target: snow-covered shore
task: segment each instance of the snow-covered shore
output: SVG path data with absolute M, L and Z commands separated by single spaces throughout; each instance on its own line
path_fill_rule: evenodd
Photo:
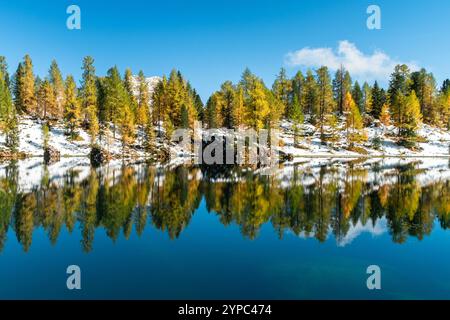
M 413 150 L 400 146 L 395 142 L 396 128 L 392 126 L 384 126 L 380 124 L 376 124 L 364 129 L 368 137 L 367 142 L 356 144 L 357 150 L 349 148 L 346 137 L 346 132 L 342 129 L 336 133 L 336 141 L 323 144 L 320 139 L 320 133 L 317 128 L 309 124 L 305 124 L 300 128 L 301 136 L 297 145 L 295 145 L 291 123 L 284 120 L 281 124 L 280 139 L 282 143 L 280 150 L 295 157 L 330 157 L 334 158 L 345 157 L 397 157 L 450 157 L 450 132 L 446 131 L 423 124 L 418 131 L 419 142 L 415 143 L 417 147 Z M 83 156 L 88 156 L 90 151 L 90 139 L 88 133 L 80 127 L 78 131 L 79 137 L 72 142 L 65 133 L 63 122 L 52 125 L 50 132 L 50 145 L 60 151 L 62 157 Z M 31 156 L 43 156 L 42 121 L 26 117 L 21 117 L 19 126 L 20 138 L 19 151 Z M 123 155 L 120 132 L 116 132 L 115 138 L 111 130 L 107 130 L 108 141 L 99 141 L 99 143 L 113 155 Z M 128 150 L 126 156 L 139 157 L 146 156 L 140 145 L 144 139 L 143 132 L 139 132 L 134 146 Z M 188 154 L 176 145 L 166 146 L 177 157 L 185 158 Z M 4 135 L 0 133 L 0 149 L 4 148 L 5 139 Z M 157 141 L 157 147 L 162 147 L 163 142 Z M 378 140 L 378 146 L 374 144 L 374 139 Z
M 71 140 L 65 133 L 65 129 L 62 123 L 58 123 L 51 126 L 49 133 L 49 144 L 60 152 L 63 157 L 68 156 L 75 157 L 88 156 L 90 152 L 90 139 L 88 133 L 82 128 L 78 128 L 77 132 L 79 137 L 75 140 Z M 31 157 L 42 156 L 44 152 L 43 147 L 42 120 L 37 119 L 33 119 L 29 117 L 20 117 L 19 132 L 19 151 L 22 152 Z M 114 139 L 112 132 L 108 132 L 110 137 L 108 147 L 104 141 L 100 144 L 109 150 L 113 154 L 122 154 L 122 145 L 120 140 L 121 136 L 118 132 Z M 5 138 L 4 135 L 0 134 L 0 147 L 4 147 Z M 140 155 L 139 149 L 135 152 Z
M 439 181 L 450 181 L 450 159 L 441 157 L 431 158 L 406 158 L 394 157 L 363 159 L 356 160 L 351 158 L 304 158 L 295 158 L 292 162 L 287 162 L 271 169 L 271 177 L 278 181 L 281 187 L 289 188 L 294 183 L 306 186 L 314 184 L 320 179 L 326 184 L 328 180 L 338 181 L 339 188 L 343 190 L 345 186 L 345 182 L 354 179 L 360 180 L 376 189 L 381 185 L 390 185 L 397 182 L 396 172 L 401 166 L 412 165 L 415 170 L 415 178 L 418 184 L 423 187 Z M 19 190 L 24 191 L 29 191 L 39 186 L 44 176 L 54 183 L 63 185 L 65 176 L 69 171 L 77 172 L 73 179 L 79 182 L 85 180 L 93 169 L 87 157 L 62 157 L 60 161 L 45 166 L 42 157 L 32 157 L 17 162 Z M 124 163 L 121 159 L 116 159 L 97 169 L 103 172 L 102 176 L 106 178 L 115 176 L 117 178 Z M 188 169 L 192 167 L 188 160 L 185 164 L 180 159 L 168 163 L 155 165 L 156 168 L 160 169 L 161 179 L 164 179 L 164 172 L 171 171 L 176 167 L 186 165 Z M 239 181 L 246 178 L 233 174 L 227 178 L 207 178 L 213 182 Z M 126 167 L 133 167 L 137 172 L 146 165 L 142 161 L 127 162 Z M 4 177 L 10 164 L 9 162 L 1 162 L 0 167 L 0 178 Z M 200 170 L 189 179 L 201 180 L 205 178 Z M 263 169 L 252 170 L 255 175 L 266 174 Z M 324 168 L 330 168 L 323 177 Z M 248 171 L 244 168 L 242 172 Z
M 381 157 L 385 156 L 402 157 L 445 157 L 450 156 L 450 132 L 433 127 L 423 123 L 416 134 L 423 140 L 416 143 L 417 147 L 415 151 L 398 145 L 395 141 L 397 130 L 394 126 L 385 126 L 380 123 L 376 123 L 364 129 L 368 137 L 367 142 L 359 144 L 355 144 L 362 152 L 357 152 L 349 150 L 346 138 L 346 133 L 344 129 L 340 130 L 337 134 L 337 141 L 323 144 L 320 139 L 320 132 L 314 126 L 307 124 L 303 125 L 300 130 L 304 136 L 299 139 L 298 146 L 294 146 L 294 140 L 292 130 L 292 124 L 287 121 L 283 121 L 281 125 L 281 139 L 283 143 L 282 151 L 286 153 L 291 154 L 295 157 L 369 157 Z M 379 141 L 379 145 L 375 149 L 374 141 L 377 137 Z

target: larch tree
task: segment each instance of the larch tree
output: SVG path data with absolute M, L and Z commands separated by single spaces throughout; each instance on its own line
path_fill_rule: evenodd
M 189 124 L 189 128 L 194 129 L 196 120 L 199 120 L 198 108 L 200 107 L 199 103 L 203 104 L 198 94 L 196 94 L 190 83 L 188 81 L 184 81 L 183 89 L 185 93 L 184 95 L 185 97 L 184 101 L 185 100 L 183 104 L 184 104 L 187 110 L 188 120 Z
M 447 91 L 441 91 L 438 95 L 435 102 L 435 106 L 436 112 L 440 115 L 439 119 L 436 123 L 437 126 L 447 130 L 450 130 L 450 90 L 445 90 Z
M 125 71 L 124 78 L 124 85 L 129 97 L 130 103 L 130 107 L 132 111 L 132 112 L 136 114 L 137 110 L 138 103 L 135 95 L 134 82 L 133 75 L 131 69 L 127 68 Z
M 372 110 L 372 91 L 370 85 L 366 82 L 365 81 L 362 88 L 363 94 L 363 103 L 364 107 L 363 109 L 365 114 L 371 114 Z
M 51 85 L 53 89 L 53 95 L 55 100 L 54 105 L 56 106 L 55 110 L 55 114 L 52 114 L 55 118 L 60 119 L 63 115 L 65 103 L 65 87 L 63 78 L 60 70 L 56 61 L 57 60 L 53 60 L 50 67 L 49 72 L 49 80 Z
M 14 106 L 12 106 L 11 111 L 6 119 L 4 130 L 5 134 L 5 144 L 13 153 L 17 152 L 20 144 L 19 120 L 16 110 Z
M 293 127 L 294 146 L 297 146 L 299 141 L 300 130 L 304 120 L 304 117 L 300 103 L 298 95 L 294 95 L 292 105 L 292 117 L 291 117 L 293 125 Z
M 48 149 L 49 148 L 50 136 L 50 129 L 47 122 L 43 122 L 42 127 L 42 141 L 44 150 Z
M 420 102 L 416 95 L 415 91 L 413 89 L 407 97 L 405 101 L 404 119 L 403 128 L 405 135 L 410 137 L 416 135 L 416 131 L 420 126 L 422 122 L 422 115 L 420 111 Z
M 7 115 L 11 107 L 10 105 L 12 104 L 10 91 L 6 81 L 7 78 L 4 70 L 1 69 L 7 69 L 2 67 L 0 64 L 0 120 L 3 122 Z M 1 61 L 0 62 L 4 63 L 5 62 Z M 0 57 L 0 59 L 2 58 L 4 57 Z
M 150 107 L 148 85 L 143 71 L 140 71 L 138 75 L 138 92 L 137 99 L 136 122 L 137 125 L 143 127 L 148 124 L 149 118 L 149 113 Z
M 78 93 L 75 81 L 72 75 L 68 75 L 66 79 L 65 84 L 65 97 L 64 116 L 64 120 L 67 131 L 71 139 L 75 139 L 78 134 L 77 129 L 81 122 L 81 111 L 80 102 L 78 98 Z
M 129 105 L 127 106 L 121 110 L 122 114 L 120 116 L 120 124 L 122 143 L 122 149 L 124 155 L 127 149 L 135 140 L 134 120 L 133 113 Z
M 99 131 L 98 109 L 97 106 L 97 90 L 95 70 L 94 64 L 94 60 L 91 56 L 86 56 L 83 60 L 82 70 L 83 70 L 81 85 L 81 94 L 82 112 L 84 119 L 84 124 L 88 128 L 91 141 L 91 146 L 96 145 Z
M 292 81 L 287 77 L 285 68 L 281 68 L 281 69 L 274 82 L 272 88 L 272 90 L 275 96 L 283 105 L 285 112 L 284 116 L 290 119 L 292 115 L 292 111 L 290 98 L 292 90 Z
M 162 132 L 161 124 L 164 118 L 164 112 L 167 108 L 168 101 L 166 93 L 167 83 L 167 77 L 164 75 L 161 81 L 157 85 L 152 95 L 152 119 L 153 123 L 157 125 L 158 131 L 159 136 Z
M 390 109 L 389 105 L 388 103 L 384 103 L 382 108 L 381 109 L 379 120 L 383 125 L 388 126 L 391 124 Z
M 233 112 L 233 116 L 235 127 L 238 128 L 243 124 L 244 120 L 244 110 L 245 112 L 244 105 L 244 92 L 242 86 L 238 85 L 234 93 L 234 100 L 233 104 L 234 104 Z
M 153 108 L 155 111 L 156 122 L 164 121 L 172 123 L 171 124 L 167 123 L 169 129 L 176 128 L 181 126 L 181 113 L 183 105 L 186 109 L 189 122 L 189 127 L 193 128 L 195 119 L 196 121 L 197 119 L 198 98 L 194 93 L 190 84 L 183 77 L 180 72 L 174 69 L 171 72 L 167 81 L 165 76 L 162 82 L 157 87 L 153 95 Z
M 113 125 L 113 134 L 115 139 L 117 127 L 120 127 L 123 120 L 125 120 L 123 116 L 127 116 L 126 122 L 130 122 L 130 117 L 127 112 L 130 111 L 130 103 L 128 93 L 121 78 L 119 71 L 117 67 L 113 67 L 108 70 L 105 83 L 105 107 L 107 115 L 107 121 L 110 121 Z
M 146 152 L 150 152 L 154 151 L 156 146 L 155 142 L 155 138 L 154 127 L 152 121 L 149 120 L 144 128 L 145 132 L 145 140 L 143 144 L 144 149 Z
M 420 103 L 416 95 L 414 89 L 411 93 L 406 96 L 403 95 L 399 95 L 396 101 L 396 105 L 391 105 L 391 112 L 394 123 L 398 129 L 398 135 L 401 139 L 406 140 L 416 135 L 416 131 L 419 127 L 422 120 L 422 116 L 420 112 Z
M 271 90 L 266 90 L 266 99 L 268 103 L 269 107 L 269 113 L 266 120 L 265 127 L 270 130 L 274 128 L 278 128 L 279 126 L 280 121 L 285 114 L 285 106 L 283 102 L 278 98 L 275 95 Z
M 294 109 L 293 107 L 294 99 L 296 96 L 303 115 L 304 111 L 304 106 L 303 106 L 305 99 L 305 78 L 302 72 L 298 71 L 292 79 L 292 87 L 290 100 L 292 104 L 292 110 Z
M 344 112 L 346 120 L 346 124 L 347 138 L 349 144 L 353 144 L 355 142 L 361 142 L 363 139 L 363 135 L 360 133 L 363 128 L 363 121 L 357 105 L 353 99 L 351 93 L 347 91 L 344 101 Z
M 301 105 L 303 105 L 304 109 L 304 113 L 308 114 L 310 117 L 310 122 L 314 125 L 317 121 L 317 117 L 316 119 L 317 114 L 318 98 L 318 88 L 316 80 L 311 70 L 307 70 L 306 78 L 304 85 L 304 102 L 300 101 Z
M 13 103 L 11 94 L 10 89 L 6 61 L 0 57 L 0 127 L 1 131 L 5 134 L 5 144 L 13 153 L 18 151 L 19 143 L 19 136 L 18 121 L 16 109 Z
M 420 110 L 423 116 L 425 121 L 431 124 L 436 124 L 440 119 L 440 115 L 436 111 L 434 107 L 436 88 L 436 82 L 434 77 L 432 73 L 428 73 L 424 68 L 420 69 L 422 70 L 411 73 L 411 89 L 415 91 L 420 103 Z
M 231 81 L 227 81 L 222 84 L 219 92 L 221 105 L 219 111 L 222 115 L 222 123 L 219 125 L 227 128 L 231 128 L 235 127 L 235 117 L 234 119 L 235 114 L 234 110 L 235 104 L 235 89 Z
M 137 99 L 138 107 L 136 114 L 136 124 L 142 128 L 143 128 L 144 132 L 145 139 L 142 143 L 146 151 L 149 152 L 153 151 L 155 147 L 155 138 L 153 122 L 151 118 L 150 111 L 150 100 L 148 84 L 144 74 L 142 70 L 138 73 L 138 95 Z
M 407 65 L 404 64 L 395 66 L 394 72 L 392 73 L 389 84 L 388 93 L 390 105 L 393 111 L 392 113 L 394 116 L 396 123 L 402 125 L 404 117 L 404 111 L 406 96 L 408 96 L 411 90 L 411 83 L 410 71 Z M 399 135 L 401 135 L 402 130 L 399 129 Z
M 38 93 L 37 106 L 38 104 L 38 113 L 41 118 L 45 121 L 52 117 L 56 109 L 56 101 L 54 96 L 54 92 L 51 84 L 49 80 L 45 79 L 41 84 Z
M 35 78 L 33 72 L 33 66 L 32 61 L 29 55 L 26 55 L 23 62 L 19 63 L 15 76 L 14 91 L 15 99 L 15 103 L 16 107 L 20 112 L 30 114 L 35 114 L 37 105 L 36 106 L 35 85 Z
M 267 89 L 264 84 L 260 79 L 254 79 L 254 82 L 248 93 L 248 99 L 245 107 L 246 111 L 246 115 L 245 117 L 247 125 L 257 131 L 263 128 L 267 125 L 268 116 L 270 115 L 270 106 L 266 95 Z
M 334 105 L 333 94 L 330 76 L 329 77 L 328 67 L 322 66 L 316 71 L 318 92 L 318 106 L 319 108 L 318 117 L 320 129 L 321 137 L 322 140 L 324 137 L 324 127 L 328 118 L 329 114 L 333 111 Z
M 170 120 L 175 127 L 179 126 L 181 122 L 181 107 L 183 103 L 182 83 L 183 79 L 180 78 L 180 74 L 177 70 L 173 69 L 170 74 L 168 79 L 166 91 L 165 93 L 168 101 L 167 106 L 168 107 L 164 112 L 168 120 Z

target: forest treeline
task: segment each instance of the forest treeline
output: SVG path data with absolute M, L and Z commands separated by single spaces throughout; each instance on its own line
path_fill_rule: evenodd
M 43 126 L 47 127 L 58 121 L 63 121 L 69 139 L 78 139 L 80 126 L 89 133 L 91 146 L 109 142 L 110 131 L 114 135 L 119 131 L 124 149 L 137 143 L 150 152 L 154 146 L 156 125 L 163 123 L 168 134 L 175 128 L 192 126 L 194 121 L 202 111 L 203 105 L 198 94 L 177 70 L 173 70 L 168 78 L 164 76 L 154 89 L 153 96 L 150 96 L 148 85 L 144 74 L 141 70 L 137 76 L 133 76 L 131 69 L 126 69 L 123 77 L 116 66 L 109 69 L 104 77 L 97 76 L 93 58 L 88 56 L 84 58 L 82 65 L 82 78 L 79 86 L 70 74 L 64 79 L 56 61 L 52 61 L 48 74 L 43 80 L 34 74 L 32 60 L 27 54 L 10 78 L 5 58 L 0 56 L 0 127 L 6 138 L 6 145 L 13 151 L 17 151 L 19 139 L 18 116 L 25 115 L 43 120 Z M 139 141 L 138 129 L 144 134 Z
M 0 128 L 6 138 L 6 146 L 17 152 L 19 139 L 18 116 L 26 115 L 42 119 L 45 126 L 50 126 L 56 121 L 63 121 L 69 138 L 78 139 L 78 128 L 83 127 L 89 134 L 92 146 L 109 141 L 109 134 L 119 132 L 124 150 L 131 146 L 139 146 L 151 151 L 155 145 L 155 126 L 163 126 L 167 138 L 175 128 L 193 128 L 196 120 L 203 121 L 206 127 L 247 128 L 259 129 L 278 127 L 281 120 L 289 120 L 292 124 L 295 142 L 301 137 L 301 125 L 306 121 L 316 127 L 323 142 L 336 141 L 338 131 L 346 130 L 348 143 L 368 141 L 364 128 L 378 120 L 385 125 L 394 125 L 397 129 L 397 142 L 411 147 L 418 140 L 417 131 L 422 122 L 444 129 L 450 129 L 450 79 L 445 80 L 441 86 L 437 85 L 433 74 L 424 69 L 412 73 L 406 65 L 397 65 L 390 76 L 388 88 L 384 89 L 376 81 L 372 84 L 353 81 L 349 72 L 343 66 L 332 75 L 325 65 L 315 70 L 299 71 L 291 78 L 281 69 L 270 89 L 262 80 L 246 68 L 239 83 L 224 82 L 218 91 L 212 93 L 205 106 L 196 91 L 178 70 L 173 70 L 168 77 L 164 76 L 150 95 L 147 81 L 142 70 L 135 77 L 129 68 L 122 75 L 117 67 L 110 68 L 105 76 L 97 76 L 93 57 L 85 57 L 82 63 L 82 78 L 78 86 L 72 75 L 63 77 L 56 61 L 52 61 L 47 76 L 42 79 L 34 74 L 32 60 L 27 54 L 11 77 L 4 57 L 0 57 Z
M 379 182 L 376 186 L 366 182 L 367 177 L 373 170 L 348 163 L 344 174 L 339 173 L 333 167 L 323 166 L 310 184 L 303 183 L 305 178 L 312 179 L 309 172 L 296 167 L 290 180 L 282 180 L 267 176 L 260 176 L 236 167 L 236 171 L 228 173 L 232 180 L 192 179 L 200 174 L 208 176 L 201 168 L 180 166 L 174 169 L 162 171 L 150 166 L 107 168 L 103 171 L 92 170 L 85 178 L 80 179 L 79 171 L 72 169 L 64 173 L 59 181 L 51 180 L 46 169 L 40 184 L 27 191 L 20 190 L 18 166 L 12 161 L 0 179 L 0 186 L 5 192 L 0 192 L 0 253 L 5 244 L 8 230 L 12 230 L 26 252 L 32 244 L 33 231 L 38 228 L 45 230 L 51 242 L 55 244 L 64 227 L 71 233 L 75 230 L 80 230 L 82 238 L 81 244 L 84 251 L 92 250 L 97 228 L 105 229 L 109 238 L 116 240 L 122 232 L 127 239 L 134 230 L 138 235 L 142 235 L 145 228 L 151 226 L 168 234 L 171 239 L 177 238 L 188 225 L 203 199 L 209 212 L 214 212 L 223 225 L 236 224 L 245 238 L 256 238 L 263 224 L 270 223 L 280 238 L 288 231 L 298 235 L 314 237 L 321 242 L 327 240 L 331 230 L 337 241 L 344 241 L 350 229 L 358 223 L 375 225 L 379 221 L 385 219 L 393 241 L 397 243 L 405 242 L 409 236 L 420 239 L 430 234 L 437 219 L 444 230 L 450 227 L 450 181 L 441 180 L 422 186 L 416 176 L 424 172 L 413 163 L 389 168 L 388 173 L 379 170 Z M 381 182 L 384 174 L 388 175 L 392 183 Z

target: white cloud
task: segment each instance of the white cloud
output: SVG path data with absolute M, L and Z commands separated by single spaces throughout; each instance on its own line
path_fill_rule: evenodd
M 377 80 L 384 82 L 388 79 L 396 64 L 407 64 L 411 70 L 417 70 L 418 66 L 413 61 L 407 62 L 399 61 L 392 58 L 380 50 L 376 50 L 371 54 L 364 54 L 352 43 L 346 40 L 340 42 L 336 51 L 331 48 L 312 48 L 306 47 L 294 52 L 289 52 L 285 58 L 285 63 L 290 66 L 319 67 L 323 65 L 328 67 L 332 70 L 337 70 L 341 64 L 349 71 L 352 76 L 357 79 L 370 81 Z
M 355 239 L 359 237 L 363 233 L 368 233 L 372 235 L 372 237 L 376 237 L 381 235 L 387 232 L 387 221 L 385 217 L 384 217 L 376 221 L 375 225 L 372 225 L 371 221 L 366 223 L 364 226 L 361 222 L 362 221 L 358 221 L 356 225 L 351 225 L 348 231 L 344 237 L 338 241 L 338 246 L 343 247 L 351 243 Z

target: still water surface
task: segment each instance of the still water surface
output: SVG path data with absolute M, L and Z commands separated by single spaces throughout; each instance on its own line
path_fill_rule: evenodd
M 46 168 L 39 162 L 6 163 L 0 167 L 0 298 L 47 298 L 70 299 L 76 298 L 201 299 L 262 299 L 369 298 L 450 298 L 450 203 L 450 172 L 448 159 L 418 159 L 410 160 L 388 159 L 365 162 L 359 161 L 333 161 L 316 159 L 282 167 L 273 175 L 268 176 L 243 168 L 228 168 L 220 170 L 190 166 L 155 167 L 144 165 L 115 165 L 94 169 L 86 165 L 54 165 Z M 66 267 L 73 264 L 80 266 L 82 274 L 82 290 L 69 291 L 66 287 Z M 382 290 L 368 291 L 366 268 L 374 264 L 380 266 L 382 273 Z

